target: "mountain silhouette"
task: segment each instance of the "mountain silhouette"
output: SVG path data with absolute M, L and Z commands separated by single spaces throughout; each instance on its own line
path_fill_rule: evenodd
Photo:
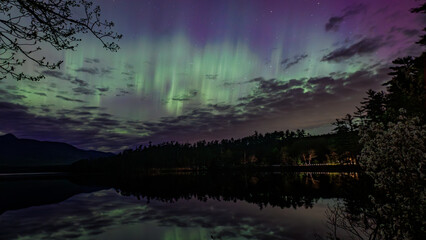
M 7 134 L 0 137 L 0 166 L 11 166 L 15 167 L 46 166 L 69 165 L 76 161 L 83 159 L 93 159 L 112 156 L 115 154 L 89 150 L 83 150 L 62 142 L 55 142 L 41 141 L 29 139 L 20 139 L 12 134 Z

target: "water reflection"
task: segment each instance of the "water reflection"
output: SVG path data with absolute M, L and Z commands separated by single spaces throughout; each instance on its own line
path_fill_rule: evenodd
M 293 174 L 283 175 L 259 174 L 245 174 L 231 175 L 219 174 L 196 176 L 191 175 L 177 176 L 166 175 L 162 176 L 140 177 L 136 179 L 110 177 L 102 178 L 71 178 L 67 180 L 69 184 L 83 188 L 88 186 L 99 188 L 89 193 L 80 193 L 56 204 L 49 202 L 45 205 L 7 211 L 0 216 L 0 239 L 159 239 L 312 239 L 315 234 L 323 235 L 327 231 L 325 214 L 326 207 L 349 197 L 346 187 L 355 178 L 339 175 Z M 34 186 L 41 183 L 33 180 L 27 180 L 27 185 Z M 0 186 L 12 185 L 14 181 L 3 181 Z M 64 190 L 52 188 L 51 193 Z M 33 191 L 34 196 L 39 195 Z

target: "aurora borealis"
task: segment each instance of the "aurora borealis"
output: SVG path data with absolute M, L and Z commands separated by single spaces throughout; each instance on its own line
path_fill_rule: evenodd
M 385 1 L 357 0 L 341 1 L 275 0 L 159 0 L 151 1 L 109 0 L 96 2 L 101 6 L 103 17 L 116 22 L 115 30 L 125 35 L 119 43 L 121 50 L 113 53 L 105 51 L 97 40 L 85 35 L 77 51 L 58 52 L 45 47 L 43 54 L 54 59 L 65 60 L 60 70 L 48 70 L 32 65 L 26 65 L 24 71 L 43 74 L 47 77 L 39 82 L 19 81 L 8 79 L 0 81 L 0 134 L 12 133 L 21 138 L 66 142 L 81 148 L 109 151 L 117 151 L 149 142 L 209 140 L 245 136 L 257 132 L 302 128 L 314 133 L 324 133 L 330 130 L 330 123 L 349 112 L 353 112 L 368 89 L 381 90 L 381 84 L 389 79 L 388 68 L 395 58 L 418 54 L 423 50 L 415 43 L 426 20 L 423 16 L 410 13 L 410 9 L 420 4 L 414 0 L 389 0 Z

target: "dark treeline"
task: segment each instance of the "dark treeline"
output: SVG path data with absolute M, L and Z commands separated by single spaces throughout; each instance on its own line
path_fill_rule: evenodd
M 141 146 L 133 150 L 126 150 L 114 157 L 92 160 L 85 160 L 75 163 L 73 167 L 81 171 L 120 171 L 129 172 L 152 168 L 178 168 L 213 169 L 231 167 L 272 166 L 283 165 L 294 165 L 324 163 L 353 163 L 359 151 L 358 137 L 355 131 L 344 133 L 331 134 L 319 136 L 309 136 L 303 130 L 291 131 L 276 131 L 272 133 L 261 134 L 256 132 L 250 136 L 239 139 L 226 139 L 219 141 L 201 141 L 191 144 L 187 143 L 167 142 L 156 145 Z

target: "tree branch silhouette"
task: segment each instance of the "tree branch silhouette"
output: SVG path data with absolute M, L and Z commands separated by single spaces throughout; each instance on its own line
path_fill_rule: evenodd
M 88 0 L 2 0 L 0 3 L 0 80 L 10 76 L 17 80 L 21 80 L 25 79 L 35 81 L 42 79 L 43 75 L 34 76 L 25 73 L 18 69 L 28 60 L 34 62 L 39 66 L 51 69 L 59 68 L 63 61 L 57 61 L 49 62 L 44 56 L 38 57 L 36 53 L 41 51 L 43 44 L 51 46 L 57 50 L 75 50 L 81 40 L 78 35 L 81 34 L 91 34 L 102 43 L 103 47 L 111 51 L 116 51 L 120 48 L 114 40 L 122 39 L 122 35 L 112 31 L 114 24 L 113 22 L 101 19 L 101 11 L 99 6 L 94 6 L 92 1 Z

